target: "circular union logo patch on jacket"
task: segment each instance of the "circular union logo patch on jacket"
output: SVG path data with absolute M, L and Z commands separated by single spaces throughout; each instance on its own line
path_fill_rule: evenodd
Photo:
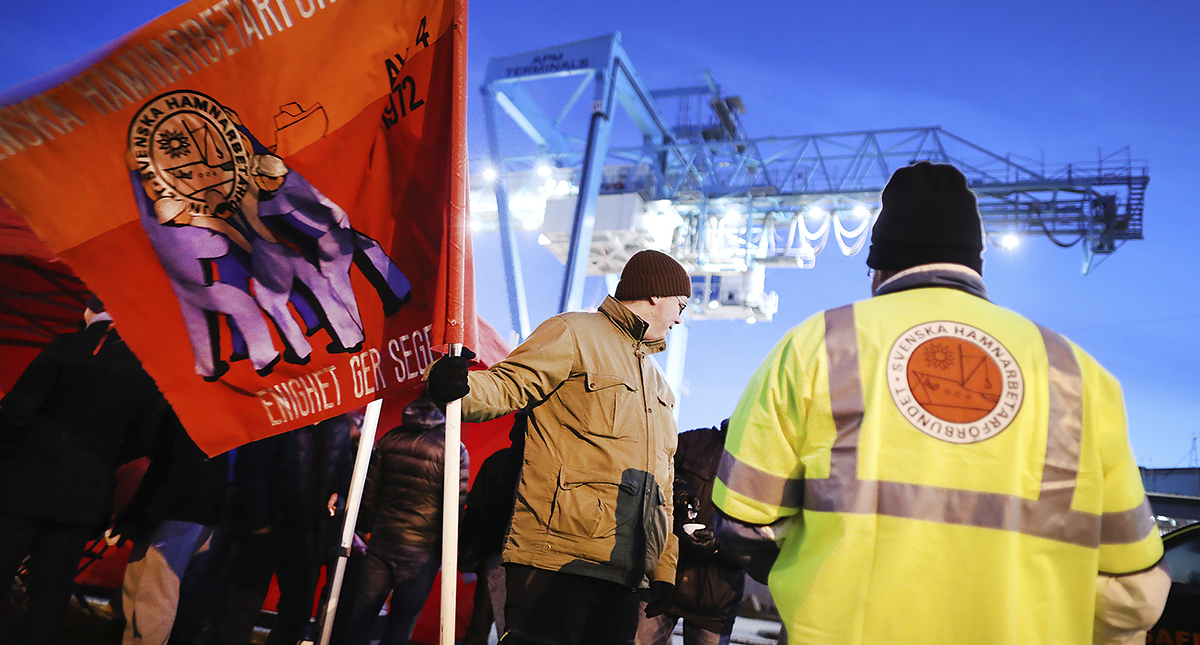
M 1023 402 L 1024 388 L 1022 372 L 1014 357 L 997 339 L 979 329 L 959 322 L 935 321 L 912 327 L 897 338 L 888 354 L 887 373 L 889 391 L 898 410 L 915 428 L 936 439 L 959 444 L 974 443 L 996 436 L 1012 423 Z

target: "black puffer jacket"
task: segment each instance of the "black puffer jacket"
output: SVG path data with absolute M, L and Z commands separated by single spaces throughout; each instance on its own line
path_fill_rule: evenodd
M 420 397 L 404 409 L 402 425 L 390 431 L 377 441 L 372 454 L 360 508 L 357 529 L 360 533 L 370 532 L 372 547 L 382 543 L 415 546 L 432 546 L 440 543 L 441 535 L 445 437 L 445 418 L 431 401 Z M 459 513 L 463 508 L 468 490 L 468 456 L 465 446 L 460 443 Z

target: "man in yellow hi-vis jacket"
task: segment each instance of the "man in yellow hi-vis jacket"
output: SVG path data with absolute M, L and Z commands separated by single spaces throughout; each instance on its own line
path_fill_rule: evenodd
M 748 572 L 768 576 L 790 643 L 915 645 L 1136 643 L 1160 615 L 1170 581 L 1158 565 L 1163 551 L 1128 440 L 1119 383 L 1080 348 L 1058 334 L 988 301 L 982 279 L 982 226 L 976 202 L 962 174 L 951 166 L 922 162 L 897 170 L 884 190 L 867 263 L 875 272 L 871 299 L 819 313 L 787 333 L 756 372 L 733 415 L 713 499 L 726 516 L 717 525 L 722 546 L 744 555 Z

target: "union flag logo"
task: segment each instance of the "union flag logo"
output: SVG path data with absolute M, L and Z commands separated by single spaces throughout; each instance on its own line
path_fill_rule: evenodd
M 127 165 L 138 174 L 147 193 L 153 200 L 160 223 L 189 224 L 217 228 L 249 250 L 242 234 L 221 223 L 216 226 L 212 218 L 227 220 L 242 210 L 251 186 L 252 156 L 249 144 L 237 129 L 239 123 L 235 114 L 207 95 L 191 90 L 181 90 L 160 95 L 144 105 L 131 121 L 128 137 Z
M 938 321 L 912 327 L 896 338 L 888 357 L 889 391 L 898 410 L 917 429 L 932 437 L 954 443 L 974 443 L 996 436 L 1011 424 L 1020 409 L 1024 395 L 1023 376 L 1017 361 L 1002 343 L 982 330 L 962 323 Z

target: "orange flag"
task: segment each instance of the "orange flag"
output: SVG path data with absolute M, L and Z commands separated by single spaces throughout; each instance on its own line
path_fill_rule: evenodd
M 360 407 L 377 398 L 412 390 L 441 344 L 474 342 L 471 264 L 466 222 L 466 0 L 197 0 L 179 7 L 28 90 L 19 87 L 0 95 L 0 195 L 105 303 L 123 337 L 143 362 L 197 443 L 210 455 Z

